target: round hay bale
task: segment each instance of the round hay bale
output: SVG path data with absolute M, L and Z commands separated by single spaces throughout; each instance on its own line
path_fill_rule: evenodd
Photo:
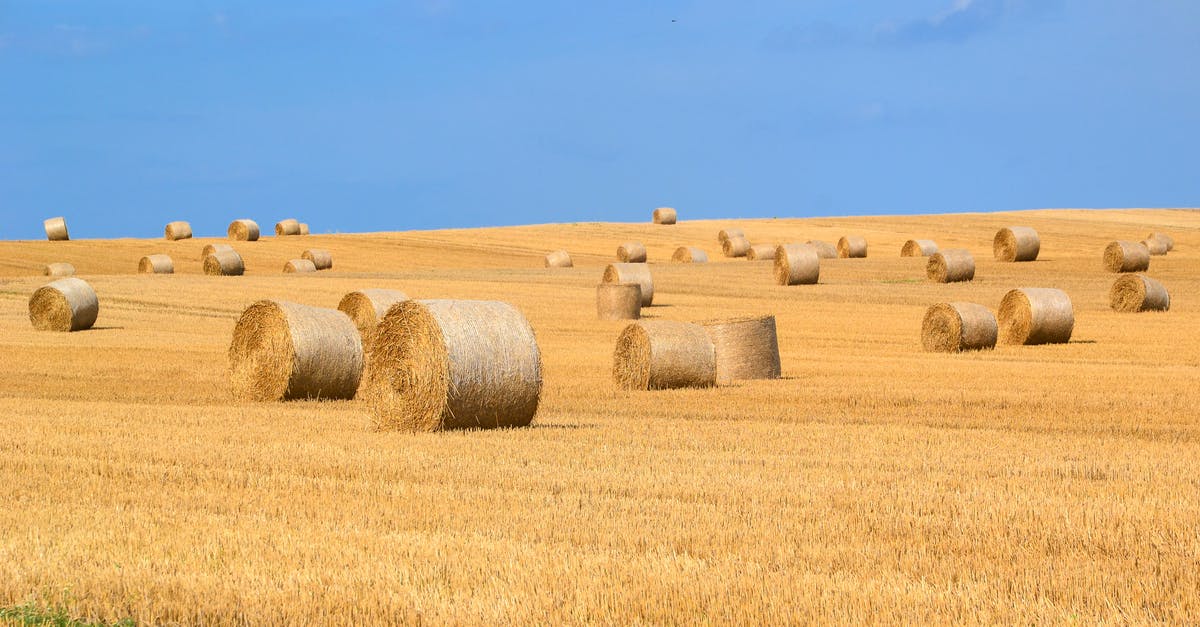
M 1073 308 L 1069 296 L 1061 290 L 1050 288 L 1022 288 L 1009 291 L 1002 300 L 998 314 L 1001 340 L 1007 344 L 1021 344 L 1028 345 L 1069 342 L 1074 325 Z
M 939 303 L 928 308 L 923 320 L 921 334 L 923 349 L 929 352 L 958 352 L 970 350 L 994 349 L 998 335 L 998 326 L 997 319 L 987 307 L 978 304 L 961 302 Z
M 49 241 L 65 241 L 69 240 L 69 236 L 66 223 L 64 217 L 56 217 L 44 220 L 44 228 Z
M 1147 270 L 1150 264 L 1150 251 L 1143 243 L 1124 241 L 1113 241 L 1104 248 L 1103 261 L 1105 268 L 1111 272 L 1138 272 Z
M 235 250 L 231 245 L 210 243 L 204 246 L 201 253 L 201 259 L 218 252 L 234 252 Z
M 815 284 L 819 282 L 820 260 L 816 249 L 808 245 L 798 244 L 790 244 L 777 247 L 774 257 L 774 275 L 776 283 L 783 286 L 806 284 Z
M 310 235 L 310 230 L 308 223 L 299 223 L 298 227 L 299 229 L 298 235 Z
M 363 371 L 363 351 L 358 332 L 350 318 L 340 311 L 279 301 L 264 300 L 255 303 L 243 311 L 235 327 L 229 351 L 230 366 L 229 375 L 234 398 L 241 401 L 274 401 L 304 399 L 352 399 L 355 395 Z
M 964 249 L 949 249 L 936 252 L 929 257 L 926 270 L 928 278 L 934 282 L 943 283 L 971 281 L 975 274 L 975 263 L 973 257 L 969 251 Z
M 285 219 L 276 223 L 275 228 L 275 232 L 276 236 L 291 236 L 300 235 L 300 223 L 294 219 Z
M 752 245 L 746 254 L 747 259 L 753 261 L 774 260 L 778 245 L 760 245 Z
M 649 267 L 643 263 L 615 263 L 607 266 L 602 278 L 602 283 L 634 283 L 639 285 L 641 289 L 641 307 L 648 307 L 652 304 L 654 293 L 652 276 Z
M 254 220 L 248 219 L 238 219 L 231 222 L 227 230 L 227 235 L 229 239 L 240 241 L 257 241 L 260 236 L 260 230 L 259 226 Z
M 308 249 L 302 252 L 301 258 L 311 261 L 318 270 L 324 270 L 331 269 L 333 265 L 333 261 L 331 252 L 320 249 Z
M 1170 307 L 1170 297 L 1166 288 L 1158 281 L 1141 274 L 1129 274 L 1118 277 L 1110 290 L 1110 303 L 1113 310 L 1119 312 L 1168 311 Z
M 864 237 L 858 236 L 844 236 L 839 239 L 837 246 L 838 258 L 863 258 L 867 257 L 867 243 Z
M 447 429 L 517 427 L 529 426 L 538 410 L 542 385 L 540 352 L 533 329 L 521 312 L 508 303 L 489 301 L 426 300 L 401 302 L 391 307 L 379 325 L 378 335 L 369 363 L 365 390 L 375 430 L 439 431 Z
M 307 273 L 316 272 L 317 268 L 313 261 L 308 259 L 292 259 L 285 263 L 283 271 L 285 273 Z
M 1147 241 L 1154 240 L 1161 241 L 1165 246 L 1167 251 L 1173 250 L 1174 246 L 1174 239 L 1165 233 L 1157 232 L 1151 232 L 1146 239 Z
M 708 262 L 707 254 L 701 249 L 694 247 L 679 247 L 674 252 L 672 256 L 672 261 L 682 263 L 704 263 Z
M 192 229 L 189 222 L 183 221 L 175 221 L 167 224 L 164 230 L 166 240 L 170 241 L 174 241 L 193 238 Z
M 203 258 L 203 270 L 206 275 L 223 276 L 239 276 L 244 274 L 245 268 L 243 260 L 236 251 L 230 250 L 228 251 L 218 251 Z
M 1169 249 L 1165 241 L 1158 239 L 1148 239 L 1141 242 L 1142 245 L 1146 247 L 1148 254 L 1156 256 L 1166 255 Z
M 938 252 L 938 245 L 933 240 L 923 240 L 911 239 L 906 241 L 902 247 L 901 254 L 902 257 L 923 257 L 930 256 Z
M 97 295 L 89 284 L 79 278 L 63 278 L 45 285 L 35 291 L 29 301 L 29 318 L 35 330 L 69 332 L 88 329 L 93 326 L 98 316 L 99 306 Z
M 597 285 L 596 298 L 598 319 L 605 320 L 636 320 L 640 318 L 641 306 L 641 290 L 639 285 L 634 283 L 602 283 Z
M 716 383 L 726 383 L 737 380 L 768 379 L 778 379 L 781 375 L 781 368 L 775 316 L 769 315 L 709 321 L 701 323 L 714 347 L 716 378 Z
M 838 251 L 835 245 L 824 241 L 816 240 L 808 240 L 805 244 L 813 247 L 816 251 L 819 258 L 826 259 L 831 259 L 838 258 Z
M 546 254 L 544 261 L 546 268 L 568 268 L 573 267 L 573 263 L 569 253 L 563 249 Z
M 646 261 L 647 257 L 647 251 L 644 245 L 639 242 L 627 242 L 618 247 L 617 252 L 617 259 L 624 263 L 642 263 Z
M 138 272 L 144 274 L 174 274 L 174 268 L 173 261 L 170 256 L 163 254 L 155 254 L 142 257 L 139 262 L 138 267 Z
M 993 244 L 994 257 L 999 261 L 1008 262 L 1023 262 L 1036 260 L 1040 251 L 1040 237 L 1034 228 L 1017 226 L 1000 229 L 995 236 Z
M 349 316 L 358 330 L 365 351 L 370 351 L 375 341 L 378 325 L 385 315 L 390 307 L 400 302 L 409 300 L 408 296 L 402 291 L 385 289 L 365 289 L 345 294 L 339 303 L 338 309 Z
M 654 224 L 673 225 L 677 223 L 677 213 L 674 208 L 664 207 L 654 209 L 652 216 L 652 220 Z
M 673 321 L 639 321 L 626 327 L 618 338 L 614 352 L 613 374 L 617 387 L 629 390 L 650 390 L 714 386 L 716 382 L 716 359 L 713 344 L 702 326 L 692 323 Z
M 76 273 L 76 269 L 72 264 L 63 262 L 57 262 L 45 265 L 43 272 L 44 276 L 59 277 L 65 277 L 72 276 Z
M 728 240 L 735 237 L 745 237 L 743 230 L 739 228 L 729 228 L 718 231 L 718 242 L 723 245 Z
M 722 244 L 722 251 L 724 256 L 732 258 L 745 257 L 752 246 L 747 239 L 743 237 L 739 237 L 735 236 L 725 240 Z

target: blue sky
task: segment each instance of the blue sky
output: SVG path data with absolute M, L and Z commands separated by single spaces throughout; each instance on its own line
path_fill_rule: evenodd
M 199 235 L 219 235 L 232 218 L 253 217 L 265 226 L 282 217 L 299 216 L 319 232 L 380 230 L 575 221 L 643 221 L 656 205 L 676 206 L 685 218 L 987 211 L 1043 207 L 1200 206 L 1200 3 L 1193 0 L 879 0 L 523 2 L 173 2 L 0 0 L 0 239 L 42 237 L 41 218 L 66 214 L 74 237 L 159 236 L 167 220 L 189 219 Z

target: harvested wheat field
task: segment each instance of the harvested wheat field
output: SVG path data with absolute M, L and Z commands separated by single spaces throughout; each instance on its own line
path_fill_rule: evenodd
M 750 242 L 800 242 L 860 235 L 877 251 L 897 251 L 915 233 L 972 253 L 977 265 L 973 282 L 927 282 L 924 261 L 887 254 L 822 260 L 818 285 L 777 286 L 770 266 L 714 255 L 704 264 L 669 263 L 679 246 L 707 247 L 728 222 L 683 220 L 675 225 L 590 223 L 428 232 L 308 235 L 302 246 L 329 251 L 338 264 L 316 275 L 279 273 L 300 248 L 288 236 L 238 244 L 246 268 L 243 277 L 204 276 L 200 252 L 225 238 L 0 242 L 0 608 L 34 604 L 86 620 L 223 625 L 260 624 L 898 623 L 1188 623 L 1200 616 L 1200 234 L 1200 212 L 1192 210 L 1043 211 L 993 214 L 736 221 Z M 246 306 L 269 299 L 334 310 L 345 293 L 365 289 L 401 290 L 411 298 L 510 302 L 529 320 L 540 350 L 542 386 L 537 415 L 530 428 L 418 433 L 373 430 L 367 401 L 240 402 L 230 392 L 228 352 L 235 325 Z M 628 320 L 596 320 L 596 285 L 617 244 L 643 242 L 654 277 L 654 305 L 641 311 L 647 322 L 775 316 L 783 378 L 660 391 L 621 391 L 613 382 L 613 346 Z M 1075 310 L 1070 343 L 952 353 L 925 353 L 920 335 L 925 311 L 938 302 L 977 302 L 995 312 L 1007 291 L 1029 287 L 1062 289 Z M 1098 263 L 1098 253 L 1112 240 L 1135 240 L 1153 231 L 1170 235 L 1176 247 L 1145 274 L 1170 289 L 1170 311 L 1120 314 L 1109 305 L 1113 276 Z M 100 315 L 92 329 L 65 334 L 33 330 L 27 304 L 51 262 L 71 263 L 98 295 Z M 1016 224 L 1035 228 L 1041 243 L 1036 262 L 1004 263 L 990 254 L 997 230 Z M 140 257 L 170 254 L 176 273 L 153 281 L 136 273 Z M 574 267 L 545 269 L 545 252 L 570 249 Z

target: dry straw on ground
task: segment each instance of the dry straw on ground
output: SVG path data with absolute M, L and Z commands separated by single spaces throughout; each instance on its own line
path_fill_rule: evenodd
M 1156 256 L 1166 255 L 1169 251 L 1169 246 L 1164 240 L 1156 238 L 1148 238 L 1140 243 L 1147 248 L 1148 254 Z
M 723 229 L 718 232 L 718 242 L 723 245 L 728 240 L 735 237 L 745 237 L 744 231 L 740 228 L 726 228 L 728 229 Z
M 643 263 L 615 263 L 607 266 L 602 278 L 602 283 L 635 283 L 639 285 L 641 290 L 641 301 L 642 307 L 648 307 L 652 305 L 654 293 L 653 281 L 649 266 Z
M 248 219 L 238 219 L 231 222 L 227 230 L 227 238 L 239 241 L 257 241 L 260 236 L 260 229 L 258 224 L 254 220 Z
M 381 323 L 363 388 L 372 414 L 372 427 L 378 430 L 435 431 L 447 429 L 521 427 L 529 425 L 537 413 L 542 387 L 541 358 L 534 332 L 524 315 L 509 303 L 485 301 L 426 300 L 402 302 L 391 307 Z
M 808 244 L 788 244 L 777 247 L 774 258 L 774 277 L 777 284 L 784 286 L 818 283 L 820 270 L 820 258 L 816 249 Z
M 1174 241 L 1172 237 L 1165 233 L 1159 232 L 1151 232 L 1145 239 L 1145 241 L 1161 241 L 1165 246 L 1167 251 L 1170 251 L 1174 249 Z
M 769 245 L 761 244 L 751 246 L 746 255 L 747 259 L 752 261 L 767 260 L 774 260 L 777 246 L 773 244 Z
M 97 295 L 89 284 L 79 278 L 63 278 L 45 285 L 35 291 L 29 301 L 29 318 L 35 330 L 66 332 L 83 330 L 91 328 L 97 319 L 99 308 Z
M 298 235 L 310 235 L 310 230 L 308 223 L 299 223 L 298 227 L 299 231 Z
M 545 268 L 568 268 L 573 267 L 573 262 L 568 251 L 564 250 L 558 250 L 545 255 L 544 264 Z
M 708 262 L 707 254 L 701 249 L 694 247 L 688 247 L 684 246 L 676 249 L 673 254 L 671 260 L 680 263 L 704 263 Z
M 331 269 L 333 265 L 333 260 L 331 252 L 327 250 L 317 249 L 308 249 L 302 252 L 301 258 L 311 261 L 317 270 L 324 270 Z
M 1106 246 L 1103 253 L 1103 262 L 1106 269 L 1111 272 L 1138 272 L 1147 270 L 1150 264 L 1150 252 L 1144 243 L 1125 241 L 1113 241 Z
M 927 277 L 934 282 L 944 283 L 970 281 L 974 279 L 975 271 L 975 263 L 973 257 L 969 251 L 964 249 L 948 249 L 937 252 L 930 256 L 926 266 Z
M 48 263 L 44 268 L 43 273 L 44 276 L 59 277 L 65 277 L 72 276 L 76 273 L 76 269 L 72 264 L 64 262 Z
M 639 285 L 632 283 L 620 284 L 600 283 L 596 289 L 596 299 L 598 320 L 636 320 L 640 318 L 641 306 L 641 290 Z
M 370 351 L 374 343 L 379 323 L 391 307 L 397 303 L 409 300 L 408 296 L 403 291 L 386 289 L 365 289 L 345 294 L 339 303 L 338 309 L 348 315 L 358 330 L 365 351 Z
M 275 226 L 275 232 L 276 236 L 291 236 L 300 235 L 300 224 L 297 220 L 288 218 L 277 222 Z
M 915 239 L 911 239 L 906 241 L 902 247 L 901 254 L 902 257 L 921 257 L 930 256 L 938 252 L 938 245 L 933 240 Z
M 645 246 L 639 242 L 626 242 L 618 247 L 616 255 L 618 260 L 624 263 L 641 263 L 646 261 L 647 257 L 647 251 Z
M 630 390 L 650 390 L 695 387 L 710 387 L 716 384 L 716 361 L 714 347 L 703 327 L 697 324 L 675 321 L 639 321 L 626 327 L 618 338 L 614 351 L 613 374 L 618 388 Z
M 1068 295 L 1061 290 L 1052 288 L 1022 288 L 1009 291 L 1002 300 L 999 311 L 1000 340 L 1006 344 L 1019 344 L 1030 345 L 1069 342 L 1073 330 L 1074 320 L 1072 303 Z
M 203 270 L 206 275 L 223 276 L 239 276 L 244 274 L 245 268 L 243 258 L 235 251 L 229 250 L 227 251 L 218 251 L 203 258 Z
M 1031 227 L 1013 226 L 1000 229 L 994 237 L 993 246 L 995 260 L 1006 262 L 1024 262 L 1037 260 L 1040 250 L 1040 239 L 1038 233 Z
M 1110 303 L 1112 310 L 1120 312 L 1164 311 L 1170 310 L 1170 297 L 1166 288 L 1158 281 L 1141 274 L 1127 274 L 1117 278 L 1110 291 Z
M 810 240 L 804 243 L 813 247 L 816 251 L 820 259 L 831 259 L 838 258 L 838 251 L 836 245 L 820 240 Z
M 674 208 L 664 207 L 654 209 L 652 216 L 652 220 L 654 224 L 671 225 L 676 224 L 677 220 L 677 213 Z
M 767 379 L 778 379 L 781 375 L 781 368 L 775 316 L 768 315 L 709 321 L 701 323 L 714 347 L 716 378 L 717 383 L 726 383 L 738 380 Z
M 308 259 L 292 259 L 285 263 L 283 270 L 284 273 L 312 273 L 318 270 L 314 262 Z
M 992 312 L 985 306 L 973 303 L 957 302 L 935 304 L 928 308 L 923 320 L 921 334 L 923 348 L 930 352 L 957 352 L 970 350 L 994 349 L 998 335 L 998 322 Z
M 164 230 L 165 238 L 170 241 L 174 241 L 193 238 L 192 229 L 189 222 L 184 221 L 174 221 L 167 224 Z
M 726 239 L 722 244 L 722 252 L 725 257 L 736 258 L 745 257 L 751 248 L 750 242 L 744 237 L 736 236 Z
M 304 399 L 350 399 L 354 397 L 363 370 L 363 351 L 358 331 L 350 318 L 340 311 L 280 301 L 263 300 L 255 303 L 244 310 L 236 324 L 228 353 L 230 362 L 229 378 L 234 399 L 242 401 L 274 401 Z
M 48 240 L 53 241 L 64 241 L 69 240 L 69 236 L 66 223 L 64 217 L 56 217 L 44 220 L 44 227 Z
M 164 254 L 154 254 L 140 258 L 138 266 L 138 272 L 144 274 L 174 274 L 174 265 L 171 257 Z
M 860 236 L 844 236 L 839 239 L 837 246 L 838 258 L 863 258 L 867 257 L 867 242 L 865 238 Z
M 211 243 L 206 245 L 205 245 L 201 252 L 201 259 L 218 252 L 232 252 L 236 250 L 231 245 L 215 243 Z

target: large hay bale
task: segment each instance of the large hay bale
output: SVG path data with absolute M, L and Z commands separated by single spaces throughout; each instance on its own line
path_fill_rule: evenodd
M 819 283 L 820 258 L 815 247 L 803 244 L 789 244 L 777 247 L 774 258 L 774 277 L 777 284 L 784 286 Z
M 1166 288 L 1158 281 L 1141 274 L 1127 274 L 1119 277 L 1114 283 L 1110 292 L 1110 303 L 1113 310 L 1120 312 L 1166 311 L 1170 309 L 1170 297 Z
M 702 250 L 697 247 L 677 247 L 672 256 L 672 261 L 680 263 L 704 263 L 708 262 L 707 254 Z
M 645 246 L 639 242 L 626 242 L 618 247 L 616 255 L 618 260 L 624 263 L 642 263 L 646 261 L 647 257 L 647 251 Z
M 360 335 L 364 350 L 369 352 L 374 344 L 377 333 L 378 325 L 390 308 L 397 303 L 409 300 L 408 296 L 402 291 L 385 289 L 365 289 L 348 293 L 339 302 L 338 309 L 348 315 L 354 323 Z
M 999 310 L 1000 339 L 1007 344 L 1023 344 L 1028 345 L 1069 342 L 1074 324 L 1073 308 L 1069 296 L 1061 290 L 1052 288 L 1022 288 L 1009 291 L 1002 300 Z
M 781 375 L 781 368 L 775 316 L 761 316 L 709 321 L 701 323 L 714 347 L 716 383 L 726 383 L 737 380 L 766 379 L 778 379 Z
M 201 252 L 201 259 L 218 252 L 232 252 L 236 250 L 231 245 L 225 244 L 211 243 L 206 245 L 205 245 Z
M 56 217 L 44 220 L 44 228 L 49 241 L 65 241 L 69 240 L 69 236 L 66 223 L 64 217 Z
M 640 318 L 641 308 L 641 289 L 639 285 L 634 283 L 602 283 L 597 286 L 596 293 L 597 315 L 600 320 L 636 320 Z
M 275 232 L 276 236 L 293 236 L 300 235 L 300 223 L 294 219 L 285 219 L 276 223 L 275 228 Z
M 544 264 L 546 268 L 568 268 L 573 267 L 573 262 L 568 251 L 563 250 L 559 250 L 546 254 Z
M 333 265 L 332 255 L 330 251 L 319 249 L 308 249 L 302 252 L 301 258 L 311 261 L 318 270 L 324 270 L 331 269 Z
M 931 254 L 926 265 L 927 276 L 930 280 L 940 283 L 960 282 L 973 280 L 975 273 L 975 263 L 973 257 L 969 251 L 964 249 L 948 249 Z
M 1005 262 L 1023 262 L 1036 260 L 1040 251 L 1040 239 L 1038 233 L 1031 227 L 1014 226 L 1000 229 L 995 236 L 993 244 L 994 259 Z
M 1150 264 L 1150 252 L 1144 243 L 1124 241 L 1113 241 L 1105 247 L 1103 255 L 1103 262 L 1106 269 L 1112 272 L 1138 272 L 1147 270 Z
M 864 237 L 858 236 L 844 236 L 839 239 L 837 246 L 838 258 L 863 258 L 867 257 L 867 242 Z
M 234 398 L 241 401 L 274 401 L 304 399 L 352 399 L 355 395 L 363 371 L 363 351 L 358 332 L 350 318 L 340 311 L 280 301 L 262 300 L 244 309 L 235 327 L 229 351 L 230 366 L 229 375 Z
M 735 237 L 745 237 L 743 230 L 739 228 L 729 228 L 718 231 L 718 242 L 723 245 L 728 240 Z
M 45 285 L 36 290 L 29 301 L 29 318 L 35 330 L 65 332 L 69 332 L 88 329 L 93 326 L 98 316 L 99 306 L 97 295 L 89 284 L 79 278 L 63 278 Z
M 1141 244 L 1146 247 L 1149 255 L 1159 256 L 1168 254 L 1169 249 L 1167 243 L 1163 240 L 1154 238 L 1154 239 L 1149 238 L 1142 241 Z
M 219 251 L 203 257 L 203 270 L 206 275 L 223 276 L 239 276 L 244 274 L 245 268 L 243 260 L 238 252 L 231 250 L 226 251 Z
M 76 273 L 76 269 L 72 264 L 64 262 L 57 262 L 53 263 L 50 263 L 45 266 L 43 272 L 44 276 L 59 277 L 65 277 L 72 276 Z
M 231 222 L 227 230 L 227 238 L 239 241 L 257 241 L 260 236 L 260 229 L 258 224 L 254 220 L 248 219 L 237 219 Z
M 776 245 L 769 245 L 761 244 L 759 245 L 752 245 L 746 254 L 747 259 L 752 261 L 773 260 L 778 246 Z
M 370 360 L 364 389 L 372 415 L 372 426 L 378 430 L 436 431 L 445 429 L 519 427 L 530 425 L 537 411 L 542 387 L 540 352 L 533 329 L 520 311 L 508 303 L 488 301 L 425 300 L 400 302 L 392 307 L 379 325 L 379 332 Z
M 1152 232 L 1146 237 L 1146 241 L 1150 241 L 1154 240 L 1161 241 L 1165 246 L 1167 251 L 1173 250 L 1174 246 L 1174 241 L 1172 237 L 1162 232 Z
M 164 230 L 166 240 L 170 241 L 174 241 L 193 238 L 192 229 L 189 222 L 183 221 L 174 221 L 167 224 Z
M 819 258 L 826 259 L 831 259 L 838 258 L 838 251 L 836 245 L 820 240 L 810 240 L 804 243 L 813 247 L 816 251 Z
M 299 223 L 298 227 L 299 229 L 298 235 L 306 236 L 310 234 L 310 228 L 308 223 Z
M 998 335 L 998 326 L 997 319 L 987 307 L 978 304 L 961 302 L 939 303 L 929 307 L 923 319 L 921 335 L 924 349 L 930 352 L 957 352 L 970 350 L 994 349 Z
M 138 272 L 144 274 L 174 274 L 174 269 L 173 261 L 170 256 L 163 254 L 154 254 L 140 258 L 138 266 Z
M 285 263 L 283 270 L 284 273 L 310 273 L 315 272 L 318 270 L 314 262 L 308 259 L 292 259 Z
M 917 239 L 911 239 L 906 241 L 902 247 L 901 254 L 902 257 L 923 257 L 930 256 L 938 252 L 938 245 L 933 240 Z
M 664 207 L 654 209 L 652 216 L 652 220 L 654 224 L 671 225 L 676 224 L 677 220 L 677 213 L 674 208 Z
M 702 326 L 691 323 L 675 321 L 639 321 L 626 327 L 618 338 L 614 352 L 613 375 L 618 388 L 632 390 L 650 390 L 695 387 L 710 387 L 716 384 L 716 359 L 713 344 Z
M 650 307 L 653 301 L 654 292 L 652 276 L 648 265 L 641 263 L 615 263 L 607 266 L 602 278 L 602 283 L 637 283 L 641 289 L 641 307 Z
M 749 242 L 745 237 L 736 236 L 726 239 L 722 244 L 722 251 L 724 256 L 732 258 L 745 257 L 751 246 Z

